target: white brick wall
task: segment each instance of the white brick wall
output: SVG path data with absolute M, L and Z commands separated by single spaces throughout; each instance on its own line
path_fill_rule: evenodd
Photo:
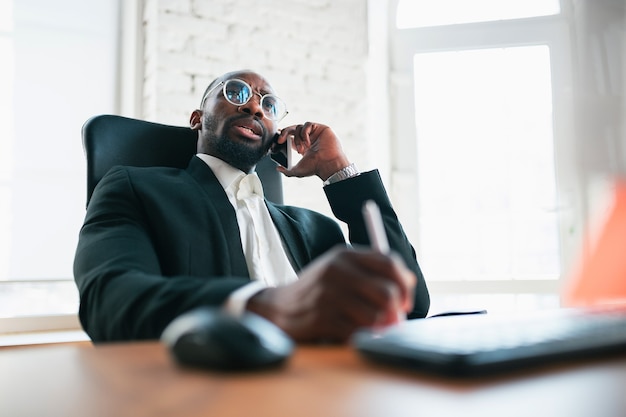
M 253 69 L 265 76 L 288 105 L 290 113 L 282 122 L 283 126 L 311 120 L 330 125 L 338 134 L 349 157 L 360 166 L 370 166 L 364 136 L 367 128 L 366 102 L 367 26 L 367 0 L 145 0 L 144 16 L 145 46 L 144 118 L 163 123 L 186 125 L 191 111 L 198 105 L 203 91 L 211 80 L 227 71 L 245 68 Z M 289 204 L 302 205 L 330 214 L 319 179 L 284 179 L 286 200 Z

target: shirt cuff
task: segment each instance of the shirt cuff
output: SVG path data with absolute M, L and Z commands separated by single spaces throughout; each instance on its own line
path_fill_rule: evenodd
M 246 306 L 249 299 L 256 294 L 267 287 L 267 285 L 260 281 L 254 281 L 242 287 L 231 293 L 223 305 L 224 310 L 229 313 L 238 317 L 243 315 Z

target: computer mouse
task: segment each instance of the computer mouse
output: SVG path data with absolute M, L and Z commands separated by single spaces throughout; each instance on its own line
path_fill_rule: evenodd
M 169 349 L 176 361 L 183 365 L 218 370 L 252 370 L 277 366 L 285 362 L 294 351 L 294 341 L 276 325 L 262 317 L 250 312 L 245 312 L 240 318 L 216 308 L 202 307 L 183 314 L 171 322 L 162 333 L 161 340 Z

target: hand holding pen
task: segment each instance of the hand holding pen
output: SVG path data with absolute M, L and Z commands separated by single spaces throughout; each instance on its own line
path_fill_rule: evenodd
M 398 256 L 390 252 L 383 227 L 379 225 L 369 233 L 376 249 L 373 251 L 367 248 L 336 246 L 300 270 L 296 281 L 290 284 L 266 288 L 258 292 L 247 301 L 246 309 L 268 319 L 278 325 L 297 342 L 347 341 L 355 330 L 365 328 L 378 328 L 398 323 L 413 306 L 413 294 L 416 281 L 415 275 Z M 370 207 L 365 215 L 375 222 L 380 221 L 380 215 Z
M 363 207 L 363 215 L 368 235 L 372 249 L 382 254 L 391 255 L 391 252 L 379 207 L 373 200 L 367 200 Z M 411 291 L 409 292 L 411 296 L 404 300 L 398 303 L 397 309 L 397 322 L 403 321 L 406 316 L 406 312 L 411 309 L 413 300 L 412 293 L 414 291 L 415 279 L 410 286 Z

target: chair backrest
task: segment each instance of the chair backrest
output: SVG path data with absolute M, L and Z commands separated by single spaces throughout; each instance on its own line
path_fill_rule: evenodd
M 98 115 L 87 120 L 82 129 L 83 145 L 87 162 L 87 205 L 95 187 L 105 174 L 115 165 L 138 166 L 161 166 L 186 168 L 192 156 L 196 154 L 197 132 L 187 127 L 172 126 L 114 115 Z M 283 204 L 283 194 L 281 174 L 276 169 L 276 165 L 269 157 L 265 157 L 257 165 L 256 169 L 264 188 L 264 192 L 267 199 L 279 204 Z

